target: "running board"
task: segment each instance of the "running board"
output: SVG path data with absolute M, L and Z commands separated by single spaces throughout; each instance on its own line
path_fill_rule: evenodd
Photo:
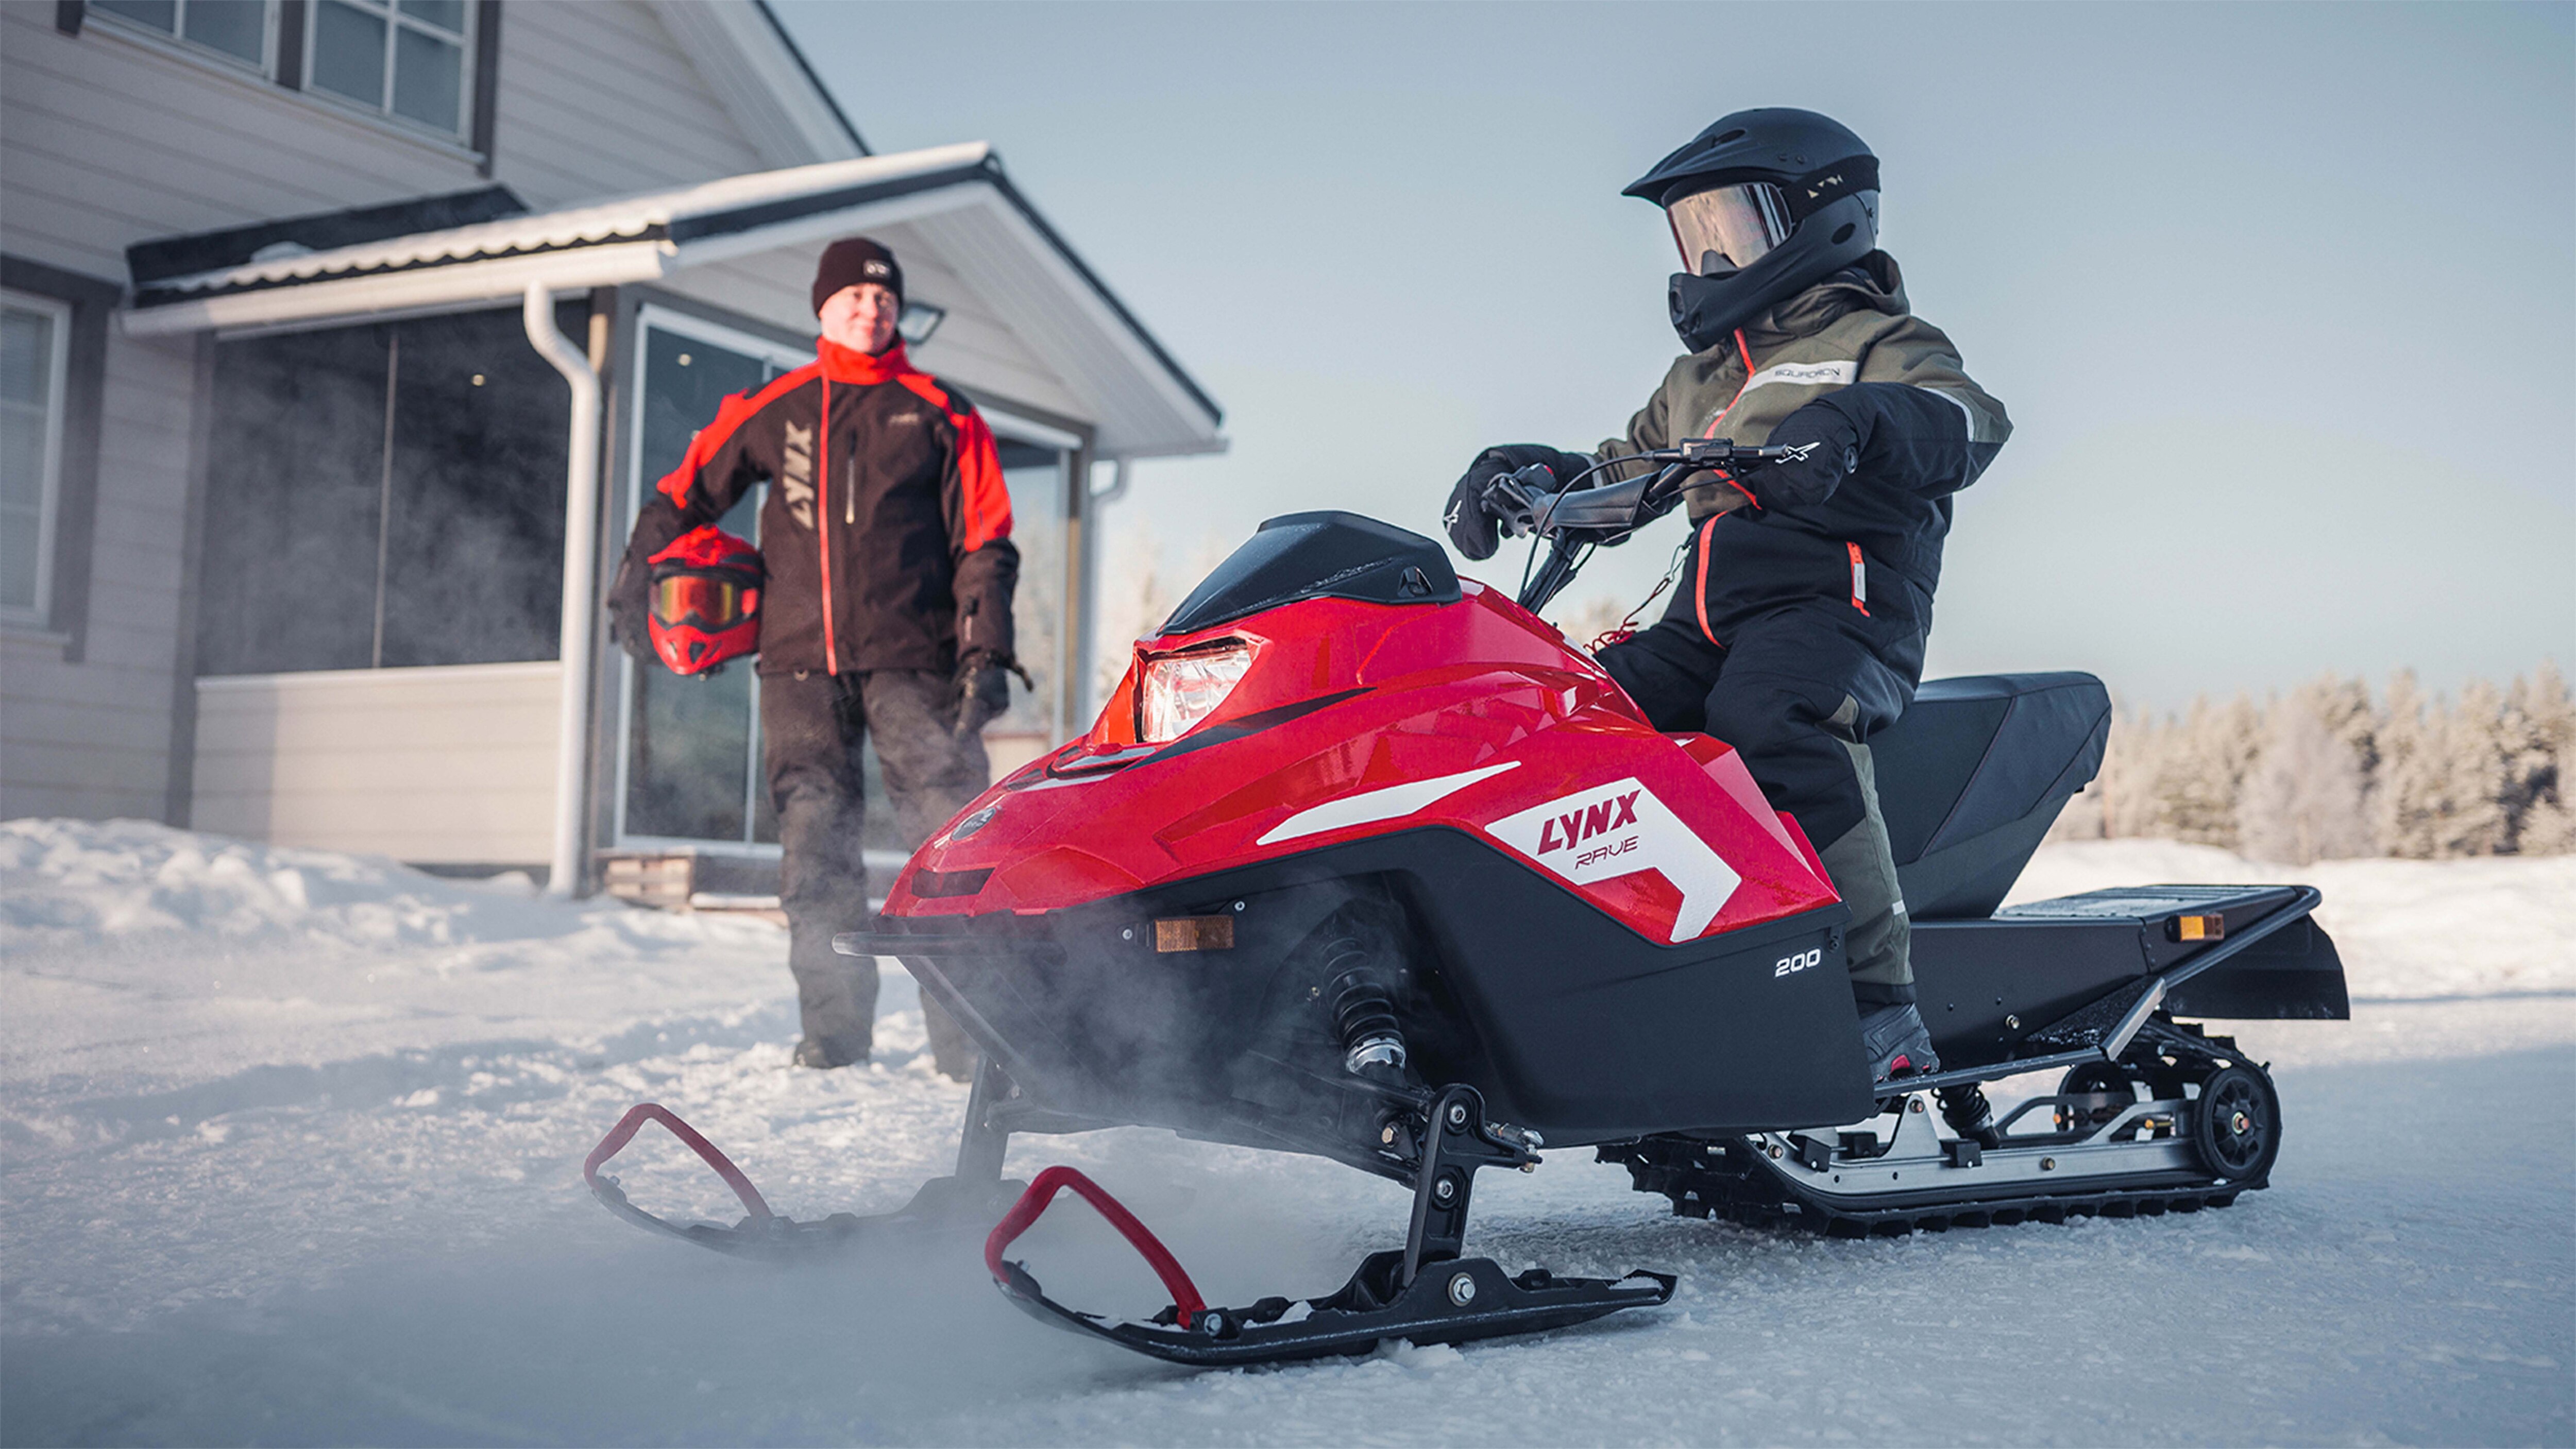
M 2090 1129 L 2021 1138 L 1987 1150 L 1971 1140 L 1939 1138 L 1921 1096 L 1908 1098 L 1891 1140 L 1868 1131 L 1842 1132 L 1834 1141 L 1811 1133 L 1776 1133 L 1722 1140 L 1658 1137 L 1600 1146 L 1597 1159 L 1627 1166 L 1635 1189 L 1668 1197 L 1676 1214 L 1756 1225 L 1796 1225 L 1840 1237 L 2065 1219 L 2085 1215 L 2124 1217 L 2230 1206 L 2242 1192 L 2264 1188 L 2269 1179 L 2217 1179 L 2199 1163 L 2178 1127 L 2191 1104 L 2180 1101 L 2137 1102 Z M 2022 1105 L 2000 1128 L 2044 1107 L 2068 1118 L 2093 1105 L 2082 1097 L 2039 1097 Z

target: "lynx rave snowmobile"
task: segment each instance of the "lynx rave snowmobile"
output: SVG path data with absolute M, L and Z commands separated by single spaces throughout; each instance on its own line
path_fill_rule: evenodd
M 2264 1069 L 2187 1019 L 2349 1016 L 2342 968 L 2306 886 L 2132 887 L 1996 909 L 2054 817 L 2099 767 L 2110 715 L 2100 682 L 2072 673 L 1933 680 L 1872 748 L 1913 926 L 1913 965 L 1942 1070 L 1873 1085 L 1843 964 L 1846 911 L 1797 821 L 1770 808 L 1732 748 L 1705 735 L 1659 733 L 1593 660 L 1536 616 L 1598 541 L 1650 517 L 1700 468 L 1757 466 L 1776 452 L 1703 441 L 1648 457 L 1662 472 L 1610 488 L 1546 492 L 1544 473 L 1501 480 L 1538 565 L 1517 599 L 1457 576 L 1433 542 L 1360 516 L 1325 511 L 1274 518 L 1195 590 L 1135 659 L 1091 732 L 996 784 L 911 858 L 871 930 L 838 939 L 844 952 L 895 956 L 983 1047 L 955 1173 L 888 1218 L 776 1219 L 722 1155 L 657 1108 L 638 1107 L 588 1163 L 593 1189 L 620 1215 L 726 1250 L 763 1254 L 849 1240 L 944 1216 L 994 1223 L 985 1258 L 1006 1295 L 1043 1319 L 1167 1360 L 1217 1366 L 1363 1352 L 1383 1338 L 1446 1343 L 1562 1326 L 1669 1299 L 1673 1277 L 1560 1278 L 1462 1255 L 1474 1173 L 1537 1164 L 1541 1145 L 1587 1146 L 1683 1214 L 1855 1234 L 2216 1208 L 2266 1184 L 2280 1144 L 2280 1105 Z M 1331 1296 L 1212 1308 L 1146 1229 L 1078 1173 L 1051 1167 L 1023 1194 L 1000 1178 L 1006 1137 L 1123 1124 L 1332 1158 L 1414 1191 L 1405 1245 L 1374 1254 Z M 1061 1306 L 1004 1250 L 1063 1185 L 1088 1196 L 1160 1272 L 1173 1300 L 1153 1321 L 1118 1321 Z M 667 1121 L 733 1184 L 751 1214 L 740 1227 L 678 1227 L 636 1209 L 598 1169 L 650 1117 Z M 1978 1084 L 2041 1070 L 2064 1073 L 2056 1088 L 1994 1121 Z

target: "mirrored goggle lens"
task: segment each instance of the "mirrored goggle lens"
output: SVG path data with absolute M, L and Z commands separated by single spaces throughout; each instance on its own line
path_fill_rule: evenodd
M 747 615 L 747 590 L 732 582 L 699 577 L 678 576 L 661 579 L 656 586 L 654 615 L 666 624 L 695 623 L 704 627 L 723 628 L 741 622 Z
M 1784 240 L 1789 230 L 1786 209 L 1779 188 L 1767 183 L 1747 183 L 1713 188 L 1676 199 L 1666 209 L 1687 269 L 1698 275 L 1746 267 Z

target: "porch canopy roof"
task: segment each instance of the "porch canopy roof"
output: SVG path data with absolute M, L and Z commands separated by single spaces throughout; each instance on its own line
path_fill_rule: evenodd
M 805 266 L 788 291 L 804 332 L 803 296 L 812 256 L 831 238 L 874 229 L 920 239 L 933 249 L 926 272 L 953 277 L 1060 385 L 1094 429 L 1098 457 L 1150 457 L 1220 450 L 1222 411 L 1012 186 L 988 144 L 973 143 L 769 171 L 551 212 L 512 216 L 318 250 L 273 245 L 242 264 L 172 276 L 139 278 L 124 328 L 137 336 L 310 323 L 520 298 L 532 283 L 560 292 L 647 282 L 694 293 L 693 281 L 740 277 L 746 261 L 794 258 L 762 272 Z M 960 364 L 955 372 L 971 389 L 977 368 Z

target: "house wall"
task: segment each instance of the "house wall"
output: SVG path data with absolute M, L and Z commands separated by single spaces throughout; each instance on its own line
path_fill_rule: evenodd
M 0 3 L 0 252 L 125 285 L 124 248 L 137 241 L 467 189 L 483 183 L 476 154 L 221 64 L 135 39 L 94 15 L 77 38 L 58 33 L 52 3 Z M 226 788 L 173 790 L 172 745 L 187 612 L 183 606 L 196 340 L 130 338 L 111 326 L 106 356 L 93 562 L 81 659 L 56 635 L 0 629 L 0 815 L 167 816 L 173 797 L 223 802 Z M 632 0 L 510 1 L 502 21 L 493 175 L 537 209 L 816 158 L 765 158 L 745 139 L 652 8 Z M 209 519 L 207 527 L 256 526 L 256 520 Z
M 433 668 L 327 671 L 198 680 L 192 823 L 196 829 L 296 846 L 389 854 L 417 863 L 542 864 L 551 852 L 560 666 L 543 662 Z
M 134 340 L 110 329 L 107 337 L 89 602 L 79 663 L 68 661 L 68 641 L 56 635 L 0 627 L 0 816 L 161 817 L 165 816 L 186 525 L 196 339 Z

